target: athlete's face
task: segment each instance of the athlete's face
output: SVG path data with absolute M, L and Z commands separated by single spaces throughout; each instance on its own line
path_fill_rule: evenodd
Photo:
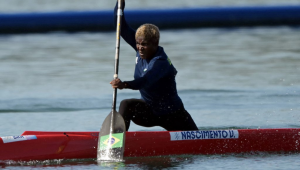
M 151 41 L 147 40 L 143 37 L 137 37 L 136 42 L 136 46 L 141 58 L 144 59 L 149 59 L 153 58 L 157 50 L 158 44 L 159 43 L 154 43 Z

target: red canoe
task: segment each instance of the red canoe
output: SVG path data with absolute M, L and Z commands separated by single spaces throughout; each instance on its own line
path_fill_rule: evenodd
M 300 140 L 300 129 L 292 128 L 286 129 L 250 129 L 228 130 L 210 130 L 188 131 L 182 131 L 174 132 L 164 131 L 152 132 L 148 131 L 140 132 L 127 132 L 125 144 L 125 157 L 134 157 L 155 156 L 170 155 L 193 154 L 218 154 L 241 153 L 254 153 L 258 152 L 281 153 L 299 152 L 300 148 L 299 144 Z M 31 131 L 25 131 L 22 135 L 16 136 L 0 137 L 0 160 L 38 160 L 61 159 L 74 159 L 97 158 L 98 132 L 53 132 Z

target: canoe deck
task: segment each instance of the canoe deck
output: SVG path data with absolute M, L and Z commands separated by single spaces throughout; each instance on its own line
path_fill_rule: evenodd
M 300 128 L 287 128 L 285 129 L 249 129 L 227 130 L 210 130 L 188 131 L 173 131 L 175 132 L 164 131 L 126 132 L 125 148 L 124 157 L 134 157 L 157 156 L 171 155 L 194 154 L 227 154 L 250 153 L 264 152 L 275 153 L 284 153 L 299 152 L 300 148 L 299 144 L 300 140 Z M 97 154 L 98 136 L 99 132 L 95 131 L 85 132 L 56 132 L 34 131 L 25 131 L 21 136 L 16 136 L 0 137 L 0 160 L 39 160 L 62 159 L 77 159 L 96 158 Z

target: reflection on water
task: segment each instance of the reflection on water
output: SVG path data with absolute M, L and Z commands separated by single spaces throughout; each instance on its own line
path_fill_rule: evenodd
M 279 168 L 296 170 L 299 167 L 300 163 L 296 161 L 299 156 L 299 153 L 283 154 L 257 153 L 251 154 L 236 154 L 214 155 L 191 155 L 171 156 L 151 157 L 129 158 L 125 158 L 125 162 L 107 162 L 97 163 L 96 159 L 82 159 L 43 161 L 16 162 L 10 161 L 0 163 L 0 167 L 9 169 L 14 168 L 18 168 L 19 165 L 23 169 L 30 169 L 34 168 L 45 169 L 91 169 L 151 169 L 196 169 L 200 168 L 209 169 L 232 169 L 232 167 L 245 167 L 245 169 L 250 169 L 254 168 L 260 170 Z
M 95 159 L 70 159 L 66 160 L 62 159 L 58 160 L 33 161 L 5 161 L 1 162 L 2 167 L 11 167 L 15 166 L 32 167 L 42 167 L 46 168 L 55 167 L 72 167 L 75 169 L 80 169 L 83 165 L 85 168 L 97 166 L 101 169 L 121 169 L 125 168 L 142 169 L 157 169 L 172 168 L 176 168 L 192 162 L 198 157 L 190 155 L 184 155 L 182 156 L 172 156 L 150 157 L 144 157 L 136 158 L 132 157 L 128 158 L 125 158 L 124 162 L 99 162 Z

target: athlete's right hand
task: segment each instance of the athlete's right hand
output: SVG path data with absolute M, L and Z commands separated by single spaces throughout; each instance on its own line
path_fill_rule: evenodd
M 118 78 L 113 80 L 110 82 L 110 83 L 113 88 L 123 89 L 125 86 L 125 84 Z

